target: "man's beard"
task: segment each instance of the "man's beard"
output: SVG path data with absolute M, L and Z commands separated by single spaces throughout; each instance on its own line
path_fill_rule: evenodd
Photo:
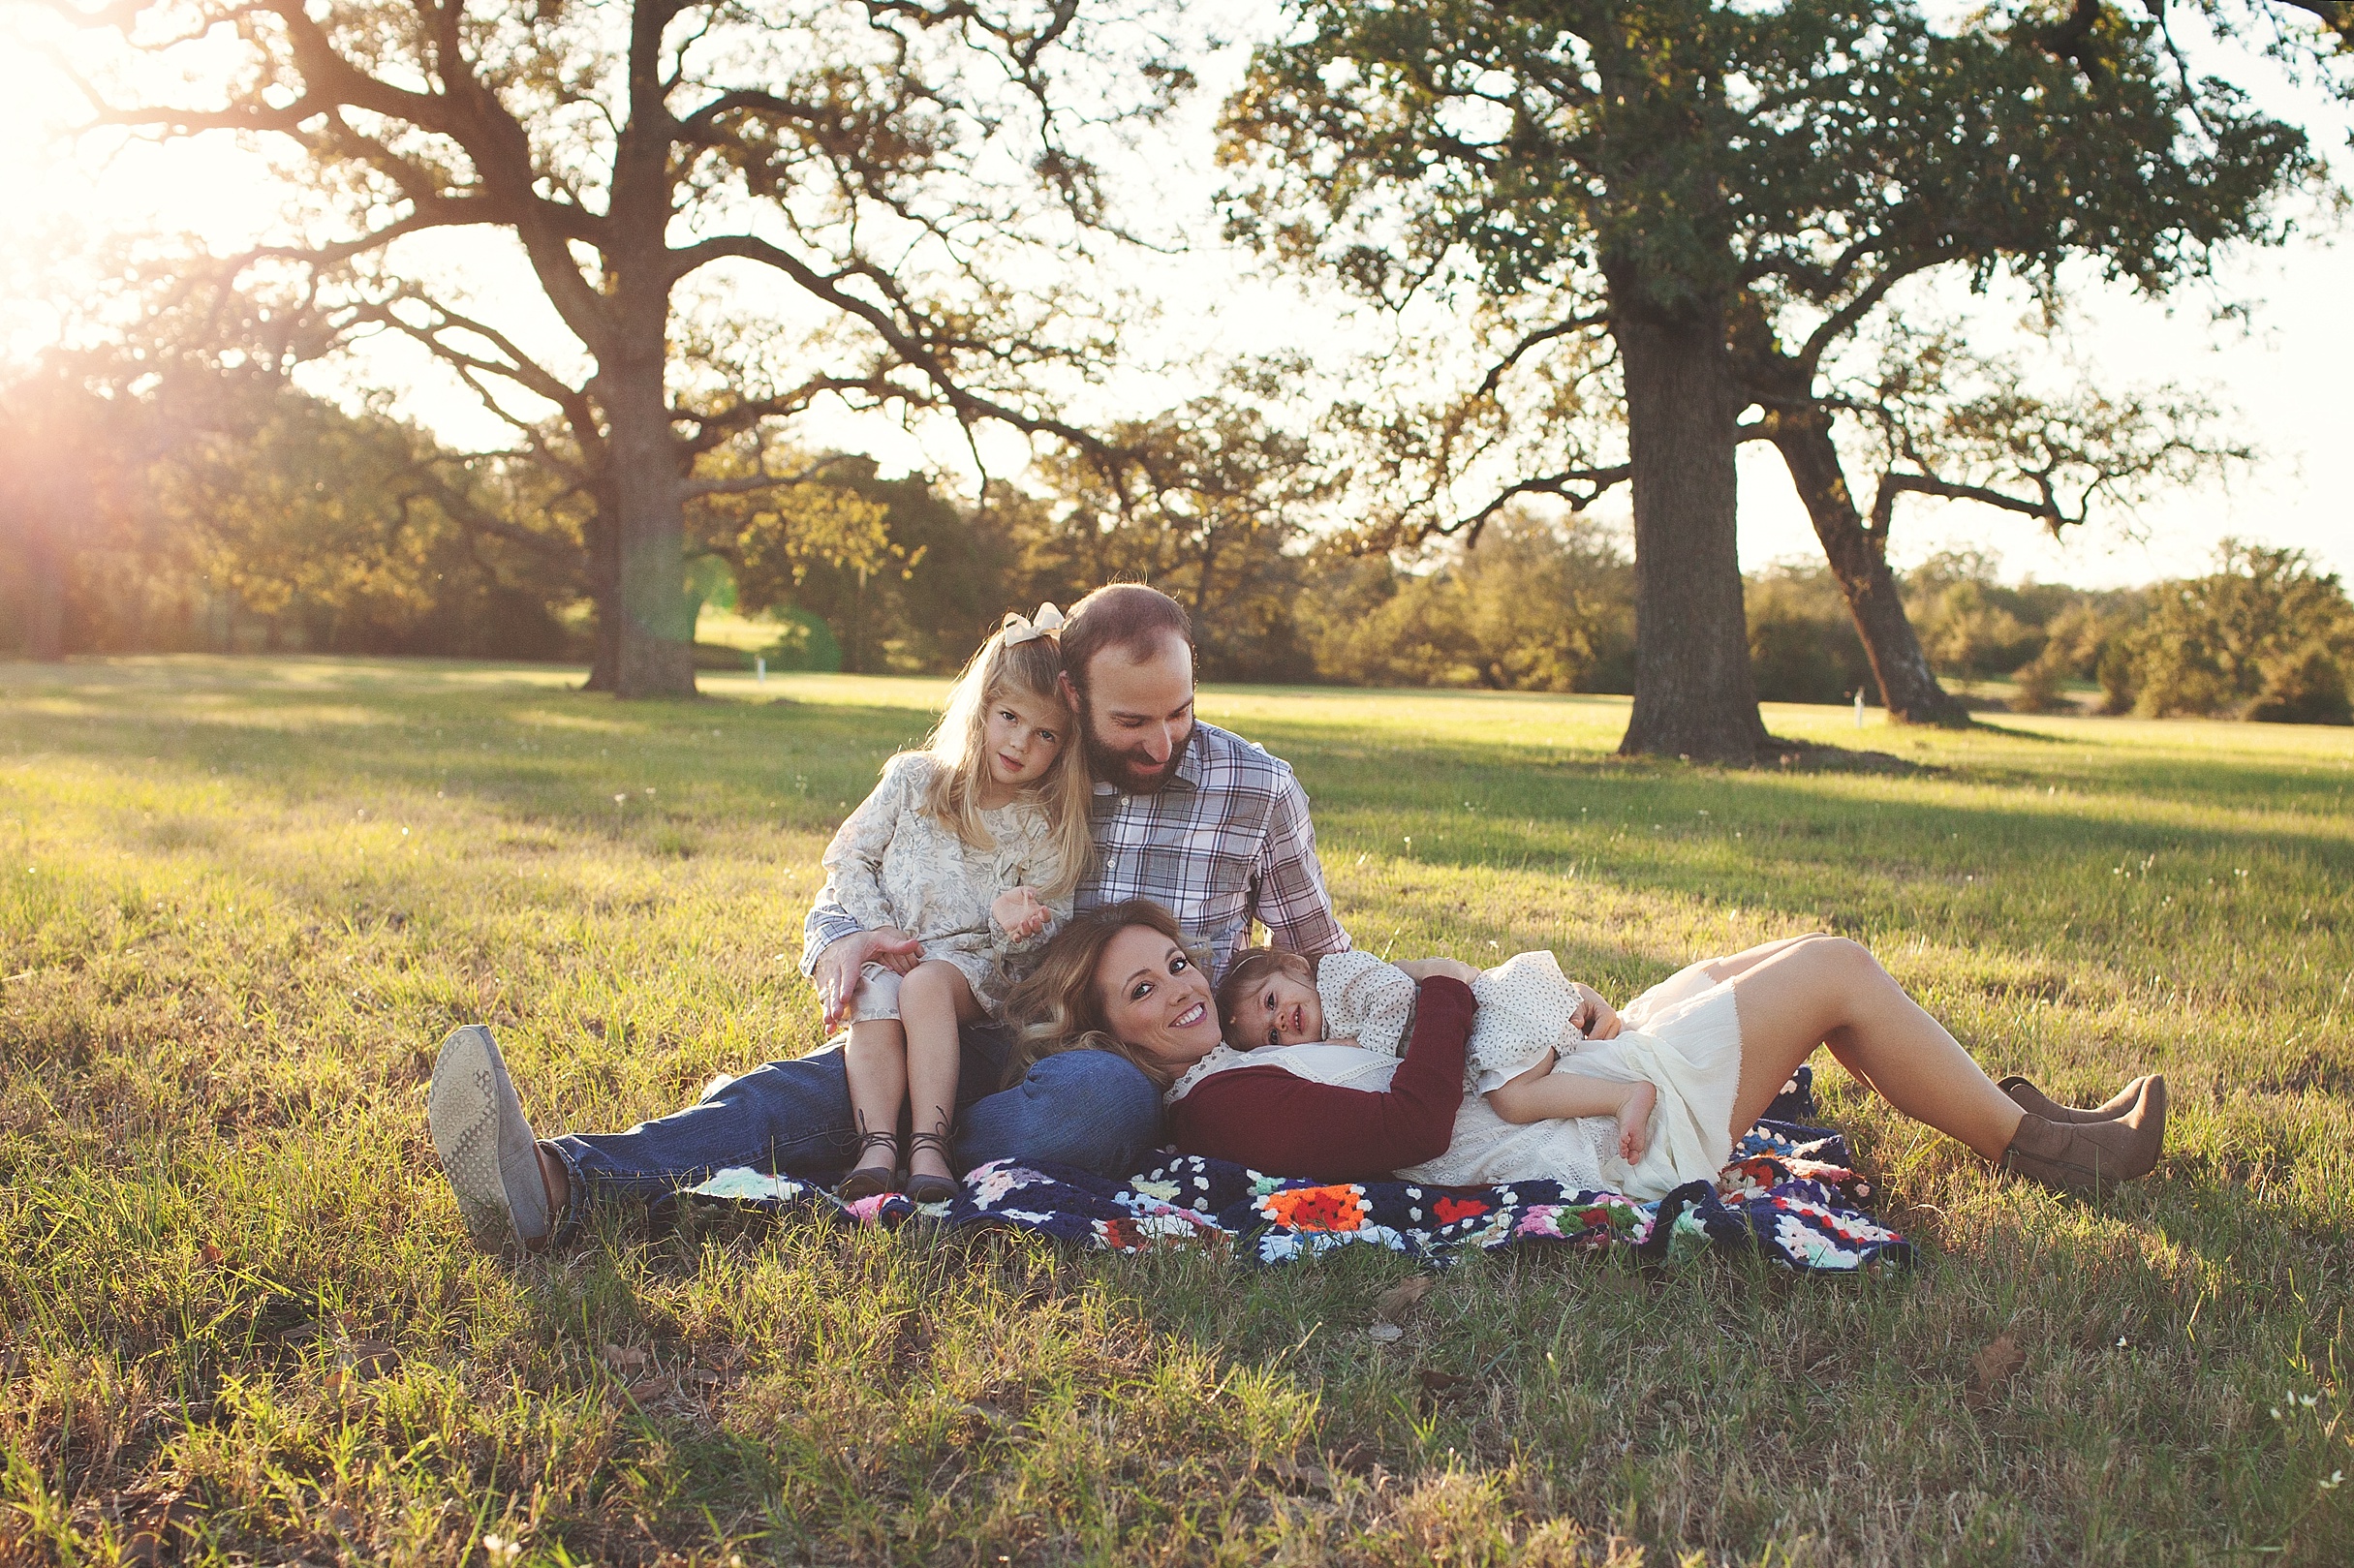
M 1085 749 L 1089 767 L 1094 778 L 1111 784 L 1121 792 L 1131 794 L 1154 794 L 1159 792 L 1173 776 L 1186 745 L 1191 743 L 1190 729 L 1186 741 L 1174 749 L 1165 762 L 1157 766 L 1103 743 L 1090 724 L 1085 727 Z

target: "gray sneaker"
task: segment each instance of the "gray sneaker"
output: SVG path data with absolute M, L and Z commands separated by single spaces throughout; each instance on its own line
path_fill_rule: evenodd
M 439 1160 L 454 1190 L 466 1228 L 478 1245 L 494 1253 L 525 1252 L 548 1237 L 552 1224 L 536 1142 L 490 1030 L 479 1025 L 459 1027 L 445 1039 L 437 1059 L 428 1100 L 428 1121 Z

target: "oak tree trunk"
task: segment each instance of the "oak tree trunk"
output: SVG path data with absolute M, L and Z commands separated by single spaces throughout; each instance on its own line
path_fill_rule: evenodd
M 592 670 L 591 686 L 624 698 L 695 695 L 691 609 L 684 574 L 684 481 L 663 385 L 665 355 L 660 325 L 654 326 L 651 346 L 601 367 L 595 381 L 607 414 L 606 471 L 600 492 L 601 511 L 609 497 L 610 515 L 600 517 L 604 559 L 593 563 L 600 593 L 598 651 L 606 667 Z
M 591 598 L 597 609 L 593 625 L 591 672 L 585 690 L 611 693 L 616 690 L 621 618 L 618 610 L 619 595 L 618 501 L 607 486 L 601 486 L 587 529 L 587 581 Z
M 1963 728 L 1972 723 L 1967 708 L 1937 682 L 1907 616 L 1885 556 L 1885 539 L 1870 531 L 1856 507 L 1823 411 L 1811 408 L 1778 411 L 1771 418 L 1772 438 L 1806 507 L 1861 637 L 1890 718 L 1899 722 Z
M 1621 355 L 1626 402 L 1635 545 L 1637 648 L 1633 709 L 1620 753 L 1673 755 L 1707 761 L 1752 762 L 1768 739 L 1754 695 L 1736 540 L 1735 423 L 1739 405 L 1728 359 L 1721 313 L 1705 305 L 1663 310 L 1615 269 L 1611 271 L 1611 329 Z

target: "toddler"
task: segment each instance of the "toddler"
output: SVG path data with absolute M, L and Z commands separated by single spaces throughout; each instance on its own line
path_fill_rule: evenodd
M 1255 946 L 1238 953 L 1216 990 L 1223 1037 L 1235 1050 L 1346 1039 L 1386 1055 L 1399 1056 L 1409 1033 L 1418 981 L 1440 973 L 1470 984 L 1479 1007 L 1467 1049 L 1467 1064 L 1476 1087 L 1500 1119 L 1512 1123 L 1608 1116 L 1617 1119 L 1619 1156 L 1631 1165 L 1641 1159 L 1650 1142 L 1649 1125 L 1658 1091 L 1653 1083 L 1591 1077 L 1562 1070 L 1562 1063 L 1589 1035 L 1604 1039 L 1619 1032 L 1617 1016 L 1592 988 L 1565 979 L 1550 951 L 1522 953 L 1484 972 L 1453 959 L 1434 958 L 1394 966 L 1361 950 L 1310 957 Z

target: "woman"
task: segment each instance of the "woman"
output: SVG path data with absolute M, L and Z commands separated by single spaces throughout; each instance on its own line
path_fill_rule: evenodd
M 1056 938 L 1007 1006 L 1023 1032 L 1014 1071 L 1054 1051 L 1090 1047 L 1118 1051 L 1162 1085 L 1179 1148 L 1279 1175 L 1358 1180 L 1390 1174 L 1445 1185 L 1578 1175 L 1560 1168 L 1561 1124 L 1531 1124 L 1550 1139 L 1546 1153 L 1495 1148 L 1482 1096 L 1463 1097 L 1464 1047 L 1474 1012 L 1466 965 L 1423 960 L 1415 1028 L 1402 1059 L 1337 1043 L 1234 1052 L 1223 1045 L 1210 979 L 1168 911 L 1141 899 L 1087 912 Z M 2112 1102 L 2089 1112 L 2052 1103 L 2020 1078 L 1996 1084 L 1858 943 L 1821 935 L 1785 939 L 1688 968 L 1627 1005 L 1626 1016 L 1687 1045 L 1717 1081 L 1692 1099 L 1724 1108 L 1724 1147 L 1753 1123 L 1818 1043 L 1896 1109 L 1962 1141 L 1995 1165 L 2061 1190 L 2090 1195 L 2153 1170 L 2162 1142 L 2166 1086 L 2155 1075 L 2137 1080 Z M 1589 1033 L 1618 1034 L 1621 1015 L 1608 1014 Z M 1595 1140 L 1616 1139 L 1613 1119 L 1596 1117 Z

